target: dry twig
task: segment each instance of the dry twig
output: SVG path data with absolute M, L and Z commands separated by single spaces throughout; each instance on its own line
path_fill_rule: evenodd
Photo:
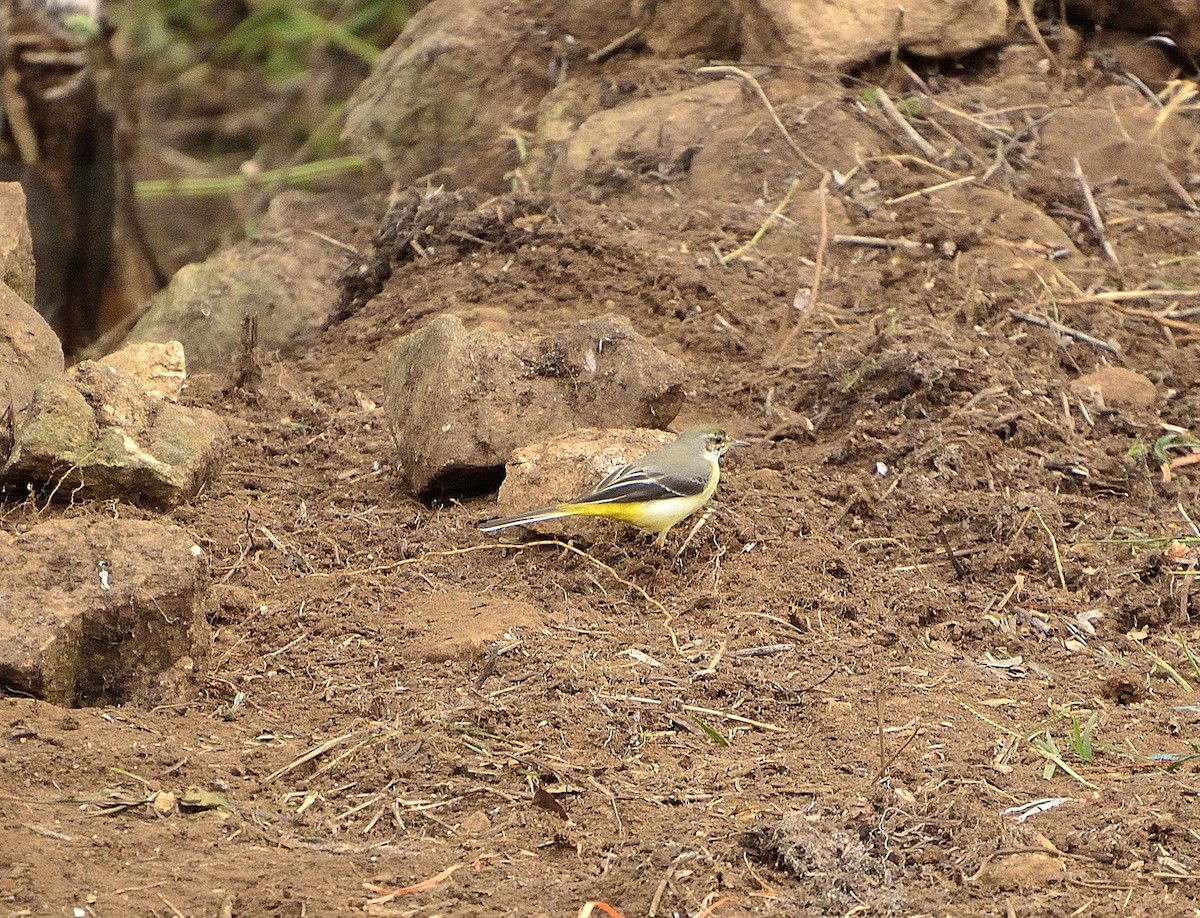
M 881 108 L 885 114 L 904 134 L 911 144 L 923 155 L 930 159 L 937 160 L 943 158 L 938 150 L 923 137 L 901 113 L 896 107 L 888 94 L 880 87 L 874 87 Z
M 1119 346 L 1095 337 L 1081 331 L 1065 326 L 1048 318 L 1024 313 L 1011 308 L 1008 313 L 1014 318 L 1035 326 L 1048 329 L 1058 334 L 1069 337 L 1096 348 L 1115 354 L 1120 352 Z
M 826 172 L 821 179 L 818 190 L 821 207 L 820 234 L 814 261 L 812 286 L 808 296 L 809 307 L 800 317 L 777 347 L 771 359 L 772 365 L 778 366 L 782 357 L 789 348 L 803 326 L 805 319 L 817 306 L 822 276 L 823 263 L 829 239 L 828 202 L 828 185 L 832 174 Z
M 1107 236 L 1104 223 L 1096 203 L 1089 183 L 1082 169 L 1079 159 L 1073 157 L 1074 174 L 1080 185 L 1089 218 L 1106 257 L 1115 264 L 1119 266 L 1120 262 Z
M 750 86 L 766 109 L 777 129 L 796 156 L 813 168 L 823 172 L 827 170 L 800 149 L 782 122 L 758 80 L 750 73 L 740 68 L 727 65 L 700 67 L 696 73 L 736 77 Z

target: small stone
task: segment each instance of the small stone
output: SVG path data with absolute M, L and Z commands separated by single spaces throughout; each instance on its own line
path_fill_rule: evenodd
M 139 384 L 141 390 L 151 397 L 177 402 L 186 378 L 186 363 L 183 345 L 176 340 L 163 343 L 145 342 L 130 344 L 100 359 L 99 363 L 113 368 L 125 377 Z
M 1012 889 L 1021 888 L 1034 889 L 1044 887 L 1050 883 L 1063 877 L 1065 873 L 1065 867 L 1062 861 L 1050 855 L 1036 852 L 1025 852 L 1006 856 L 990 862 L 981 868 L 976 878 L 980 885 L 996 889 Z
M 459 827 L 460 831 L 468 835 L 476 836 L 481 834 L 491 828 L 491 821 L 487 815 L 480 811 L 473 811 L 465 816 L 460 820 Z
M 1069 383 L 1069 388 L 1075 395 L 1092 400 L 1100 407 L 1116 410 L 1153 408 L 1157 400 L 1157 391 L 1153 382 L 1144 375 L 1122 367 L 1107 367 L 1084 375 Z

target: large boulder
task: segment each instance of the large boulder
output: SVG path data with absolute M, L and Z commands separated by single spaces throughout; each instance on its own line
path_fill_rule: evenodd
M 344 137 L 351 145 L 374 158 L 400 185 L 437 172 L 437 183 L 456 187 L 468 184 L 496 190 L 502 187 L 504 174 L 518 163 L 518 148 L 510 131 L 531 120 L 539 99 L 547 88 L 548 55 L 527 40 L 537 27 L 527 5 L 494 0 L 435 0 L 412 16 L 403 32 L 349 101 Z
M 621 317 L 603 316 L 533 340 L 480 329 L 469 331 L 454 315 L 442 315 L 398 342 L 387 364 L 386 405 L 388 422 L 410 489 L 428 498 L 443 493 L 477 493 L 498 486 L 505 466 L 516 447 L 581 427 L 665 427 L 683 405 L 685 372 L 682 362 L 656 348 Z
M 140 319 L 128 337 L 129 343 L 181 341 L 192 373 L 228 370 L 239 345 L 244 316 L 258 316 L 258 345 L 266 351 L 277 349 L 300 335 L 319 329 L 334 310 L 339 295 L 338 280 L 350 261 L 348 249 L 319 234 L 294 230 L 304 222 L 295 205 L 297 195 L 289 194 L 276 197 L 258 235 L 177 272 L 168 287 L 156 295 L 148 312 Z M 313 196 L 299 196 L 301 202 Z
M 163 686 L 178 685 L 177 672 L 193 671 L 203 664 L 209 646 L 208 630 L 202 607 L 207 581 L 207 562 L 202 551 L 183 530 L 165 523 L 104 518 L 59 520 L 43 523 L 20 535 L 0 534 L 0 693 L 17 692 L 65 706 L 112 705 L 179 700 L 164 694 Z

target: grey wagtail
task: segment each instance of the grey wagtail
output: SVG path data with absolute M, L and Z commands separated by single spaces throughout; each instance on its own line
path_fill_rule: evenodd
M 601 517 L 620 521 L 657 533 L 656 546 L 662 548 L 670 528 L 702 507 L 716 491 L 720 475 L 719 459 L 732 445 L 749 445 L 733 440 L 720 428 L 708 424 L 687 429 L 674 440 L 632 463 L 614 471 L 590 489 L 573 500 L 511 517 L 492 520 L 479 527 L 485 532 L 573 516 Z

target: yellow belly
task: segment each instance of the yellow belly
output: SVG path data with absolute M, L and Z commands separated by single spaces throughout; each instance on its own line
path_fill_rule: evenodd
M 715 469 L 710 482 L 702 493 L 692 496 L 668 498 L 645 502 L 580 504 L 562 504 L 559 509 L 572 515 L 601 517 L 621 521 L 659 534 L 659 543 L 663 543 L 667 530 L 693 513 L 706 503 L 715 491 L 719 480 L 719 469 Z

